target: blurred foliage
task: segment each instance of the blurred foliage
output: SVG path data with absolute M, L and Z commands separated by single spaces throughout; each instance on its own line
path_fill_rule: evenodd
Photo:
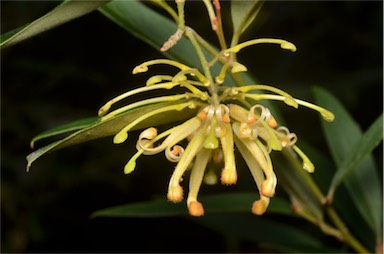
M 2 49 L 1 55 L 2 65 L 1 178 L 2 252 L 226 252 L 264 252 L 277 249 L 265 243 L 257 243 L 240 235 L 234 236 L 219 227 L 222 219 L 244 224 L 248 216 L 214 216 L 203 225 L 182 217 L 145 219 L 139 218 L 118 219 L 110 218 L 89 219 L 90 214 L 96 210 L 125 203 L 149 200 L 155 195 L 165 196 L 167 183 L 172 170 L 165 172 L 161 168 L 172 169 L 173 165 L 161 156 L 140 160 L 140 169 L 128 177 L 123 176 L 122 167 L 134 150 L 132 144 L 113 145 L 110 138 L 100 139 L 51 154 L 35 164 L 30 174 L 25 172 L 25 157 L 30 151 L 28 144 L 37 133 L 85 117 L 95 116 L 99 107 L 106 101 L 117 94 L 145 83 L 143 77 L 130 75 L 132 68 L 145 60 L 161 57 L 160 53 L 123 30 L 98 12 L 94 12 L 14 46 Z M 247 30 L 242 40 L 260 37 L 272 37 L 287 38 L 298 46 L 296 54 L 287 54 L 269 47 L 252 51 L 249 55 L 239 55 L 240 59 L 261 82 L 275 85 L 300 98 L 312 100 L 311 89 L 313 85 L 324 87 L 339 99 L 364 131 L 369 127 L 382 112 L 383 93 L 382 88 L 382 38 L 383 26 L 382 19 L 383 3 L 378 1 L 306 2 L 265 2 L 255 22 Z M 306 110 L 295 111 L 281 107 L 284 117 L 291 130 L 298 134 L 301 140 L 317 148 L 310 155 L 316 157 L 331 157 L 317 116 Z M 32 21 L 41 16 L 57 5 L 55 2 L 1 1 L 1 31 L 6 32 Z M 322 235 L 314 225 L 299 219 L 282 217 L 267 213 L 265 217 L 275 223 L 286 220 L 312 233 L 325 244 L 340 251 L 351 251 L 346 246 L 330 237 Z M 188 4 L 187 22 L 201 34 L 213 35 L 203 19 L 195 18 L 205 12 L 203 5 L 192 2 Z M 206 194 L 254 190 L 254 183 L 246 177 L 235 186 L 228 188 L 221 186 L 204 186 L 202 190 Z M 382 146 L 374 151 L 374 158 L 382 180 Z M 224 27 L 231 27 L 229 11 L 224 22 Z M 279 188 L 277 196 L 285 196 L 283 190 Z M 328 160 L 314 159 L 326 164 Z M 314 177 L 322 177 L 317 170 Z M 362 226 L 362 232 L 370 232 Z M 323 169 L 333 167 L 328 164 Z

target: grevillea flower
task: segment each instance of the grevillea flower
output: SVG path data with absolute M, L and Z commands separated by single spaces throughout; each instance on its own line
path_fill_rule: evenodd
M 230 87 L 223 84 L 227 73 L 231 74 L 246 71 L 246 67 L 231 58 L 230 54 L 235 53 L 247 46 L 262 43 L 271 43 L 280 45 L 284 49 L 295 51 L 296 47 L 292 43 L 278 39 L 257 39 L 242 43 L 221 52 L 221 56 L 227 59 L 218 76 L 214 79 L 210 76 L 210 72 L 201 73 L 198 69 L 167 59 L 150 60 L 134 68 L 133 73 L 142 73 L 148 71 L 148 67 L 157 64 L 165 64 L 178 68 L 179 72 L 175 76 L 165 75 L 156 75 L 149 78 L 145 86 L 125 93 L 113 99 L 104 105 L 99 111 L 102 120 L 108 119 L 128 110 L 146 105 L 167 102 L 173 103 L 142 115 L 122 128 L 114 137 L 114 143 L 123 143 L 128 137 L 128 133 L 134 126 L 148 118 L 171 111 L 178 111 L 188 108 L 196 109 L 196 115 L 183 123 L 160 133 L 153 127 L 144 130 L 140 135 L 137 142 L 137 152 L 126 165 L 124 170 L 127 175 L 135 169 L 136 162 L 141 155 L 152 155 L 164 151 L 167 159 L 177 164 L 169 182 L 167 198 L 173 202 L 182 202 L 184 191 L 181 185 L 182 178 L 186 171 L 190 169 L 189 191 L 187 197 L 187 204 L 190 214 L 194 216 L 201 216 L 205 213 L 203 206 L 198 200 L 198 192 L 203 181 L 213 185 L 216 181 L 215 173 L 212 168 L 220 171 L 221 184 L 230 185 L 237 183 L 238 175 L 236 167 L 235 150 L 238 150 L 248 166 L 259 191 L 260 198 L 253 203 L 252 210 L 254 214 L 260 215 L 265 212 L 270 202 L 270 198 L 274 196 L 277 183 L 277 178 L 274 172 L 270 153 L 284 149 L 293 149 L 302 160 L 304 170 L 314 172 L 314 166 L 309 159 L 296 144 L 297 136 L 286 127 L 280 126 L 268 108 L 260 104 L 259 101 L 266 100 L 282 101 L 289 106 L 296 108 L 300 105 L 318 111 L 326 121 L 331 121 L 335 118 L 332 113 L 316 105 L 295 98 L 280 89 L 268 85 L 254 84 L 237 87 Z M 151 98 L 129 104 L 113 111 L 109 112 L 114 103 L 133 95 L 161 89 L 171 90 L 175 87 L 180 87 L 184 89 L 183 93 Z

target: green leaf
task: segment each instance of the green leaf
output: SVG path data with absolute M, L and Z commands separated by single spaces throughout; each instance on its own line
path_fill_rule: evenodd
M 129 204 L 108 208 L 97 211 L 92 214 L 93 217 L 160 217 L 183 216 L 189 216 L 188 210 L 185 202 L 175 204 L 171 203 L 165 199 L 154 199 L 156 200 Z M 251 213 L 252 203 L 258 199 L 258 195 L 254 193 L 232 193 L 230 194 L 222 194 L 205 196 L 201 196 L 200 199 L 204 206 L 205 214 L 224 213 L 233 213 L 244 212 Z M 275 213 L 293 216 L 296 216 L 292 213 L 289 202 L 285 200 L 277 198 L 273 198 L 269 207 L 268 208 L 267 213 Z
M 321 253 L 335 251 L 323 245 L 318 238 L 315 237 L 298 227 L 293 225 L 289 225 L 290 221 L 289 218 L 285 218 L 286 223 L 268 219 L 266 216 L 220 214 L 210 215 L 208 214 L 200 218 L 193 220 L 229 237 L 245 240 L 258 243 L 258 246 L 262 248 L 266 248 L 273 251 L 276 250 L 289 253 L 307 253 L 312 252 Z
M 45 15 L 29 24 L 13 30 L 1 36 L 0 47 L 6 46 L 10 46 L 43 32 L 79 17 L 89 13 L 95 10 L 110 0 L 85 1 L 79 0 L 66 0 L 59 5 L 51 11 Z
M 338 168 L 336 175 L 337 178 L 344 177 L 334 181 L 343 181 L 361 215 L 374 232 L 379 236 L 381 231 L 382 211 L 381 213 L 382 201 L 382 196 L 378 173 L 371 155 L 365 156 L 365 159 L 359 158 L 351 158 L 355 155 L 361 156 L 369 150 L 376 141 L 362 140 L 363 135 L 358 125 L 349 114 L 343 106 L 333 95 L 321 88 L 315 88 L 314 93 L 317 104 L 326 108 L 334 113 L 336 117 L 333 123 L 322 123 L 329 148 Z M 375 124 L 372 130 L 372 137 L 367 136 L 374 140 L 379 138 L 377 132 L 379 127 Z M 342 169 L 350 163 L 354 168 L 354 170 Z M 355 148 L 362 144 L 367 147 Z M 344 171 L 349 173 L 344 175 Z M 357 151 L 353 151 L 354 147 Z M 359 155 L 360 152 L 364 153 Z
M 32 163 L 43 155 L 47 154 L 49 152 L 61 149 L 73 145 L 103 137 L 114 135 L 130 123 L 139 117 L 147 113 L 162 107 L 181 103 L 184 101 L 178 101 L 172 102 L 159 103 L 138 108 L 125 112 L 104 121 L 97 121 L 96 123 L 78 131 L 67 137 L 61 140 L 46 146 L 32 153 L 27 156 L 27 170 L 29 169 Z M 159 125 L 182 120 L 192 117 L 196 112 L 197 109 L 191 109 L 187 108 L 181 111 L 169 111 L 146 119 L 135 126 L 132 130 L 145 128 L 150 126 Z
M 30 143 L 31 148 L 33 148 L 35 143 L 36 142 L 45 138 L 51 137 L 69 132 L 78 130 L 89 127 L 93 125 L 100 120 L 99 119 L 98 117 L 90 117 L 88 118 L 81 119 L 70 123 L 59 126 L 49 130 L 45 131 L 38 135 L 33 138 Z
M 360 140 L 350 153 L 347 156 L 342 163 L 334 177 L 331 184 L 328 196 L 332 197 L 334 192 L 338 186 L 342 181 L 351 171 L 356 169 L 356 168 L 366 156 L 372 152 L 374 148 L 376 148 L 381 142 L 383 138 L 383 115 L 381 115 L 371 126 L 364 134 L 360 139 Z
M 241 34 L 245 31 L 256 17 L 262 6 L 263 2 L 259 0 L 247 0 L 245 1 L 231 1 L 231 14 L 233 26 L 233 36 L 231 45 L 233 46 L 238 43 L 239 38 Z

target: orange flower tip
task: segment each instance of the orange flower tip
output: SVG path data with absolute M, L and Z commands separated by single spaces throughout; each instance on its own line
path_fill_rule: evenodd
M 196 201 L 193 201 L 188 204 L 188 209 L 191 216 L 199 217 L 204 215 L 204 210 L 203 206 L 200 202 Z
M 247 124 L 251 124 L 255 123 L 257 119 L 256 117 L 257 116 L 253 114 L 249 116 L 248 117 L 246 121 Z
M 182 201 L 183 197 L 183 190 L 181 186 L 177 186 L 169 189 L 168 194 L 167 196 L 168 200 L 174 203 L 178 203 Z
M 261 188 L 261 194 L 266 197 L 273 197 L 275 193 L 275 189 L 276 185 L 275 185 L 274 181 L 268 180 L 266 180 L 262 183 Z
M 227 185 L 229 185 L 236 184 L 237 180 L 237 174 L 236 170 L 224 169 L 223 170 L 221 176 L 221 180 L 222 184 Z
M 230 122 L 230 119 L 228 114 L 224 114 L 222 117 L 222 121 L 227 124 L 231 123 Z
M 199 112 L 201 113 L 198 113 L 197 117 L 202 121 L 204 121 L 207 117 L 207 113 L 203 111 Z
M 121 132 L 117 134 L 114 137 L 113 142 L 114 144 L 118 144 L 122 143 L 128 138 L 128 134 L 125 132 Z
M 258 200 L 253 203 L 252 208 L 252 213 L 256 215 L 260 215 L 264 214 L 269 204 L 269 199 L 265 198 Z
M 278 125 L 276 120 L 275 120 L 272 116 L 268 122 L 269 127 L 274 128 L 278 127 L 276 126 Z

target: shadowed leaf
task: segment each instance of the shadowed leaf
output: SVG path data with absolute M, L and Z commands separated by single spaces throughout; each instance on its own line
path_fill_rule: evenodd
M 0 46 L 10 46 L 48 30 L 89 13 L 95 10 L 111 0 L 84 1 L 80 0 L 65 0 L 61 4 L 45 15 L 29 24 L 23 26 L 19 28 L 13 30 L 5 34 L 1 35 L 1 41 Z

